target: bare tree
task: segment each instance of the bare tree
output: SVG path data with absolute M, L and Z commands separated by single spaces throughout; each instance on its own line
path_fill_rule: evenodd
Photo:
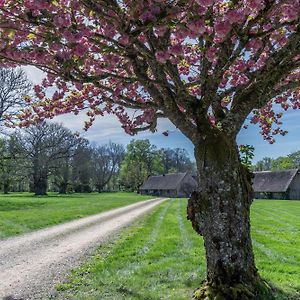
M 45 195 L 47 191 L 48 178 L 52 171 L 57 168 L 57 162 L 70 156 L 72 151 L 74 151 L 81 141 L 81 139 L 76 136 L 68 129 L 57 123 L 47 123 L 43 122 L 43 123 L 28 128 L 24 130 L 24 134 L 20 134 L 19 137 L 22 149 L 29 162 L 29 174 L 32 179 L 33 189 L 36 195 Z
M 4 118 L 5 114 L 9 114 L 11 116 L 17 113 L 19 109 L 24 108 L 27 104 L 25 100 L 24 101 L 24 96 L 28 95 L 32 88 L 32 83 L 28 79 L 24 71 L 20 68 L 0 68 L 0 122 L 2 122 Z
M 92 164 L 93 180 L 94 184 L 98 192 L 102 192 L 105 187 L 109 182 L 114 174 L 118 172 L 121 163 L 124 157 L 125 151 L 123 146 L 118 144 L 113 143 L 109 143 L 108 145 L 101 146 L 93 148 L 92 154 L 92 158 L 93 166 Z

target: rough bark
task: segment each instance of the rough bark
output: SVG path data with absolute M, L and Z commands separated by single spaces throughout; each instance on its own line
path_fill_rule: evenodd
M 195 292 L 194 299 L 260 299 L 258 293 L 261 282 L 255 266 L 250 233 L 250 206 L 252 202 L 253 193 L 251 183 L 251 174 L 240 162 L 238 148 L 235 141 L 229 139 L 221 133 L 206 137 L 205 141 L 195 148 L 195 155 L 197 162 L 200 183 L 198 192 L 194 192 L 188 203 L 188 217 L 191 221 L 194 229 L 203 236 L 206 251 L 207 269 L 207 279 L 205 285 Z

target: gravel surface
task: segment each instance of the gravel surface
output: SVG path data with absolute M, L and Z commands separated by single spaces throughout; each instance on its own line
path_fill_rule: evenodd
M 47 299 L 55 295 L 55 285 L 63 280 L 66 276 L 68 271 L 81 263 L 83 259 L 102 243 L 106 241 L 122 228 L 130 224 L 139 217 L 148 212 L 156 206 L 166 199 L 159 198 L 141 202 L 124 207 L 59 225 L 37 231 L 18 237 L 10 238 L 0 241 L 0 299 L 10 300 L 41 299 Z

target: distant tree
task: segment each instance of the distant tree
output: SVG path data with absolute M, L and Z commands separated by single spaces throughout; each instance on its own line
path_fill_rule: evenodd
M 254 171 L 259 171 L 274 170 L 272 171 L 280 170 L 295 169 L 300 168 L 300 151 L 296 151 L 286 156 L 281 156 L 275 159 L 270 158 L 266 157 L 256 163 L 253 168 Z
M 272 160 L 272 163 L 271 170 L 275 171 L 278 170 L 283 170 L 292 169 L 293 167 L 293 163 L 292 159 L 288 156 L 284 156 L 286 157 L 279 157 L 276 159 Z
M 166 173 L 175 172 L 181 172 L 192 171 L 196 169 L 194 164 L 192 163 L 188 154 L 186 150 L 185 149 L 177 148 L 173 149 L 167 148 L 162 148 L 159 152 L 160 152 L 160 154 L 163 166 L 163 173 L 168 174 Z
M 124 157 L 124 147 L 121 145 L 113 143 L 109 143 L 108 145 L 100 146 L 92 148 L 92 157 L 91 155 L 92 163 L 92 179 L 94 184 L 96 188 L 99 193 L 103 191 L 104 187 L 109 183 L 113 176 L 117 174 L 119 171 L 121 163 Z
M 18 182 L 22 181 L 24 178 L 23 168 L 24 166 L 24 159 L 22 159 L 22 155 L 19 151 L 19 145 L 18 141 L 14 135 L 12 135 L 7 138 L 0 139 L 0 180 L 2 185 L 2 189 L 5 194 L 9 192 L 12 184 Z
M 264 157 L 263 159 L 259 161 L 253 166 L 253 170 L 256 171 L 264 171 L 271 170 L 272 166 L 272 163 L 273 159 L 268 157 Z
M 56 187 L 60 195 L 61 194 L 65 194 L 72 189 L 71 186 L 72 186 L 71 181 L 71 160 L 75 152 L 74 151 L 70 151 L 69 155 L 67 155 L 64 157 L 58 160 L 57 161 L 54 168 L 53 169 L 52 175 L 53 181 L 54 186 Z
M 72 185 L 75 192 L 91 192 L 92 190 L 92 150 L 87 140 L 85 143 L 80 145 L 76 150 L 71 162 L 72 168 Z
M 292 168 L 300 168 L 300 151 L 295 151 L 297 152 L 294 152 L 289 155 L 288 156 L 291 161 L 292 165 Z
M 48 178 L 52 171 L 56 169 L 58 161 L 70 156 L 70 152 L 75 150 L 80 142 L 80 139 L 68 129 L 57 123 L 46 123 L 44 122 L 26 129 L 21 134 L 20 132 L 18 137 L 20 142 L 20 147 L 28 161 L 28 169 L 29 175 L 32 179 L 33 189 L 36 195 L 45 195 L 47 192 Z
M 132 140 L 128 146 L 124 159 L 121 166 L 120 177 L 121 183 L 126 189 L 130 190 L 137 191 L 138 189 L 149 175 L 155 175 L 163 173 L 163 166 L 161 157 L 159 152 L 155 146 L 151 144 L 149 140 Z
M 18 68 L 0 68 L 0 122 L 2 122 L 5 116 L 5 115 L 9 115 L 11 119 L 15 114 L 17 114 L 20 109 L 28 105 L 25 100 L 24 97 L 28 95 L 33 87 L 31 82 L 28 79 L 25 73 L 22 69 Z

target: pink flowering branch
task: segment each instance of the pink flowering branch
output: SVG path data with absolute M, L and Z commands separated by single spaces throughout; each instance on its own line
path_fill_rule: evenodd
M 298 74 L 294 59 L 299 54 L 299 2 L 294 0 L 271 1 L 255 0 L 231 1 L 215 0 L 183 1 L 166 2 L 157 0 L 145 1 L 70 1 L 64 0 L 56 2 L 46 1 L 16 1 L 7 0 L 0 3 L 1 18 L 0 29 L 3 42 L 0 51 L 0 58 L 4 65 L 29 64 L 46 71 L 53 78 L 41 88 L 37 96 L 42 99 L 48 87 L 54 86 L 58 89 L 59 101 L 54 99 L 50 109 L 63 114 L 63 108 L 55 108 L 55 102 L 61 106 L 64 98 L 74 89 L 83 96 L 89 98 L 84 91 L 86 85 L 92 84 L 98 89 L 94 99 L 100 99 L 100 105 L 108 105 L 107 111 L 116 112 L 112 107 L 121 106 L 134 109 L 163 111 L 166 116 L 189 137 L 193 140 L 195 127 L 204 137 L 207 130 L 221 129 L 234 137 L 242 126 L 250 112 L 263 107 L 276 98 L 275 87 L 287 77 L 293 73 L 292 85 L 297 87 L 299 82 L 294 73 Z M 74 97 L 64 106 L 65 112 L 78 111 L 77 101 Z M 132 124 L 140 129 L 149 127 L 150 118 L 145 118 L 146 127 L 138 122 Z M 287 101 L 293 108 L 298 107 L 295 103 L 300 100 L 293 93 L 293 103 Z M 36 118 L 44 118 L 44 109 L 41 107 Z M 61 84 L 61 79 L 68 82 L 67 88 Z M 122 117 L 123 122 L 127 122 L 131 118 Z M 97 113 L 100 108 L 93 106 Z

